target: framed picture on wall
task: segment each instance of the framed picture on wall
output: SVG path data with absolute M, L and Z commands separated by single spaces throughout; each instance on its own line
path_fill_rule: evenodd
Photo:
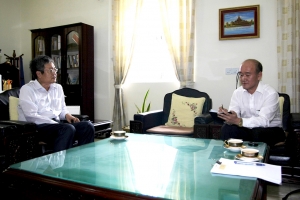
M 237 7 L 231 8 L 219 9 L 219 40 L 244 39 L 253 38 L 259 38 L 260 36 L 260 22 L 259 5 L 253 5 L 251 6 Z

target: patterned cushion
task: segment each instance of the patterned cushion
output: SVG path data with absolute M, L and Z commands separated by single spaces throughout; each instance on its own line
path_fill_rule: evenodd
M 178 95 L 174 93 L 172 95 L 172 100 L 170 112 L 168 120 L 166 124 L 164 124 L 168 126 L 187 127 L 193 127 L 194 123 L 194 118 L 202 113 L 203 106 L 205 101 L 205 97 L 198 98 L 186 97 Z

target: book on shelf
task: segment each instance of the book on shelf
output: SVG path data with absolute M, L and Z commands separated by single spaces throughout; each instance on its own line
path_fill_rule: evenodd
M 76 67 L 78 67 L 77 62 L 76 55 L 72 55 L 73 66 Z
M 73 60 L 71 55 L 68 55 L 68 61 L 69 63 L 68 68 L 72 68 L 73 66 Z
M 60 69 L 61 67 L 61 59 L 59 55 L 57 58 L 57 68 Z
M 62 49 L 61 48 L 61 36 L 59 34 L 57 38 L 58 43 L 57 47 L 58 45 L 58 50 Z
M 76 55 L 77 67 L 79 67 L 79 55 L 77 53 Z
M 52 50 L 58 50 L 58 38 L 56 37 L 52 37 Z
M 72 39 L 78 46 L 79 42 L 79 37 L 75 32 L 72 37 Z
M 39 52 L 43 52 L 45 49 L 44 40 L 40 39 L 38 39 L 37 46 L 38 44 L 38 48 L 37 48 Z

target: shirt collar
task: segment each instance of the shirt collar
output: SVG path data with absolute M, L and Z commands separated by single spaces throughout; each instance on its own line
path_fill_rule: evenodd
M 260 80 L 257 88 L 255 92 L 258 92 L 263 93 L 263 82 L 262 84 Z
M 45 89 L 37 80 L 36 78 L 34 81 L 30 81 L 33 82 L 34 86 L 37 90 L 44 89 L 45 91 Z M 57 88 L 56 84 L 52 83 L 51 85 L 50 83 L 50 87 L 49 90 L 56 89 Z
M 263 82 L 262 84 L 260 80 L 259 83 L 254 93 L 253 94 L 257 92 L 262 93 L 263 93 Z M 243 92 L 247 92 L 246 89 L 244 89 L 241 85 Z

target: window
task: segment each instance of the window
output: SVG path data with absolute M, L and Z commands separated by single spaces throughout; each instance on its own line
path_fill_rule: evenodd
M 143 6 L 140 22 L 137 29 L 137 35 L 134 52 L 131 64 L 126 81 L 127 82 L 171 82 L 178 81 L 175 74 L 174 69 L 172 62 L 164 36 L 163 31 L 158 0 L 145 0 Z

